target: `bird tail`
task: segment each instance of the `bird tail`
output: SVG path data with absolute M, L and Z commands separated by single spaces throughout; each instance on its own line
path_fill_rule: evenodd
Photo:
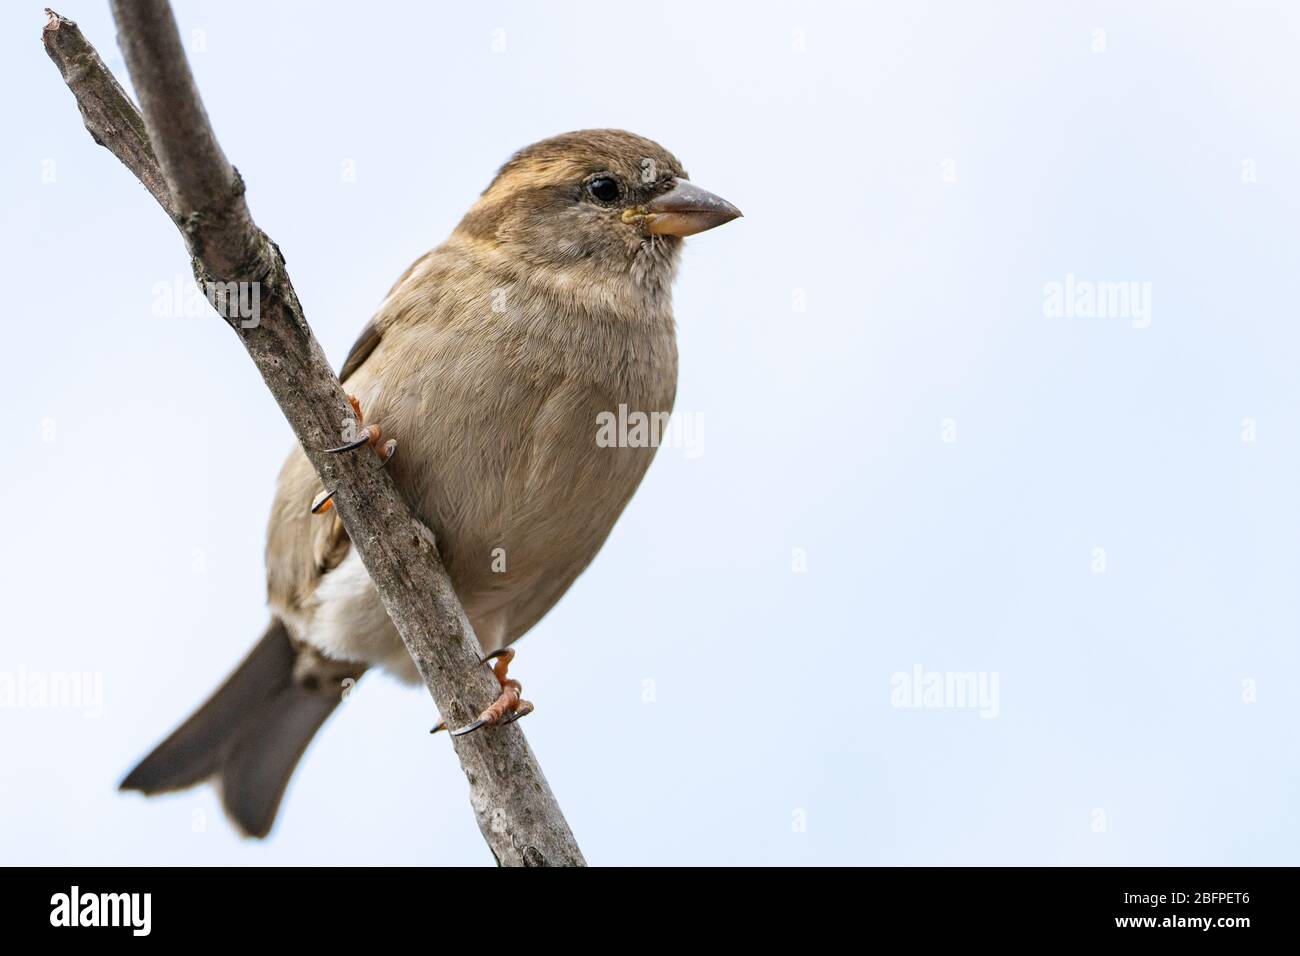
M 295 649 L 281 620 L 274 618 L 263 637 L 218 690 L 188 719 L 126 776 L 119 788 L 151 795 L 184 789 L 213 778 L 228 816 L 245 835 L 262 838 L 269 833 L 290 777 L 311 739 L 341 701 L 344 678 L 359 678 L 365 666 L 326 661 L 307 648 Z

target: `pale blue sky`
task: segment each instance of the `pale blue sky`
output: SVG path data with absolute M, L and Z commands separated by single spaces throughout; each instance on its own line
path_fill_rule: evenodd
M 1300 12 L 1281 3 L 483 4 L 179 3 L 175 7 L 210 115 L 260 223 L 282 248 L 311 324 L 336 363 L 397 275 L 445 235 L 514 148 L 573 127 L 622 126 L 658 140 L 682 159 L 695 181 L 737 203 L 746 219 L 689 241 L 676 293 L 682 363 L 677 409 L 701 423 L 699 456 L 664 448 L 599 559 L 521 646 L 515 669 L 537 707 L 526 731 L 591 863 L 1295 864 L 1300 712 L 1300 345 L 1294 292 L 1300 216 Z M 154 287 L 188 274 L 181 241 L 142 188 L 88 136 L 40 41 L 41 4 L 8 4 L 0 17 L 6 147 L 0 154 L 7 375 L 0 483 L 6 538 L 0 676 L 88 670 L 103 679 L 102 714 L 0 705 L 0 860 L 17 863 L 489 863 L 451 747 L 426 733 L 435 712 L 424 692 L 368 677 L 309 751 L 265 845 L 236 839 L 207 788 L 152 802 L 114 792 L 119 777 L 226 674 L 264 627 L 262 537 L 275 474 L 292 437 L 246 355 L 215 316 L 157 318 Z M 923 672 L 997 674 L 997 713 L 892 706 L 891 675 Z M 1044 285 L 1068 280 L 1150 283 L 1150 320 L 1045 316 Z M 63 5 L 125 79 L 104 2 Z

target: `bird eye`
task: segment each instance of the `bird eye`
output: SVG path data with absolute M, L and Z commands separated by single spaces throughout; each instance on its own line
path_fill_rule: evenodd
M 600 202 L 612 202 L 619 198 L 620 191 L 618 183 L 612 178 L 607 176 L 599 176 L 589 181 L 587 185 L 587 191 L 593 198 Z

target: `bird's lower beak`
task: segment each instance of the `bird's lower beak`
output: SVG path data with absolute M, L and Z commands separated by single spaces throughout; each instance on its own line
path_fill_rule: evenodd
M 729 202 L 685 180 L 680 180 L 669 192 L 659 195 L 644 206 L 645 224 L 651 234 L 683 237 L 699 233 L 731 221 L 742 216 L 741 211 Z

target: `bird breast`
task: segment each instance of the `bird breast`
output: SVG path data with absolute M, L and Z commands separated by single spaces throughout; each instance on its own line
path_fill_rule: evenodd
M 440 277 L 436 268 L 396 303 L 401 313 L 354 384 L 368 420 L 378 421 L 400 444 L 392 466 L 395 479 L 421 517 L 434 529 L 451 578 L 471 619 L 497 609 L 510 609 L 511 632 L 530 626 L 594 556 L 639 483 L 656 450 L 652 445 L 601 441 L 603 417 L 625 410 L 664 415 L 671 411 L 676 387 L 677 357 L 672 317 L 665 302 L 636 301 L 635 294 L 574 297 L 536 273 L 523 280 L 482 269 L 462 270 L 453 263 Z M 447 296 L 448 281 L 457 294 Z

